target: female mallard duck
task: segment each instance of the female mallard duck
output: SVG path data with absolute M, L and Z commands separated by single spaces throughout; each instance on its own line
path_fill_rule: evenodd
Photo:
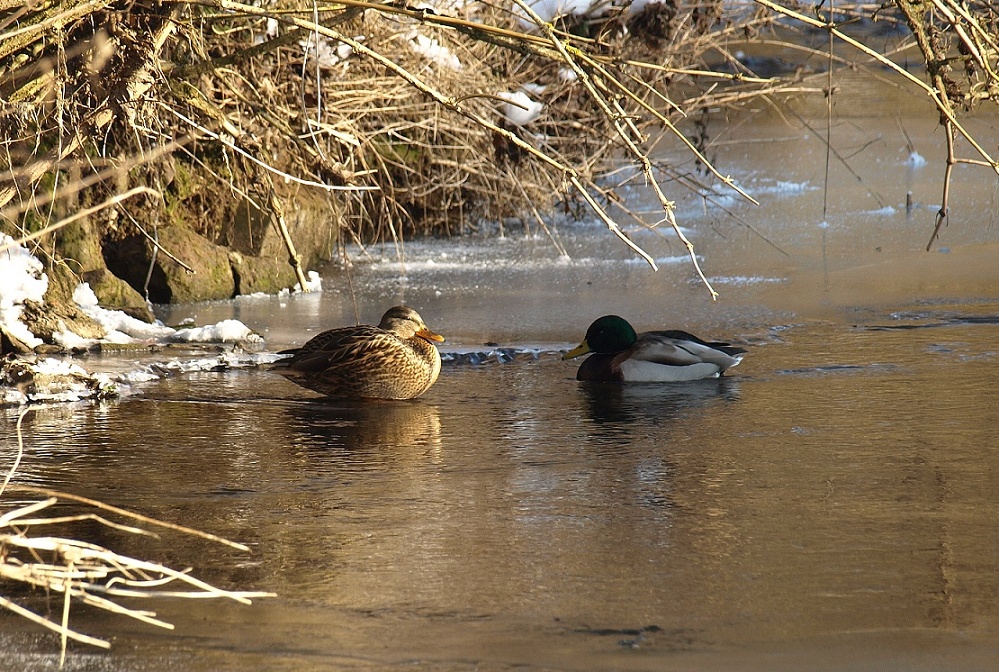
M 638 334 L 626 320 L 616 315 L 600 317 L 590 325 L 581 344 L 564 355 L 562 359 L 570 359 L 589 353 L 594 353 L 583 362 L 577 373 L 577 380 L 600 382 L 675 382 L 717 377 L 740 362 L 746 350 L 719 342 L 707 342 L 684 331 L 674 330 L 645 332 Z
M 271 369 L 299 385 L 330 396 L 390 399 L 412 399 L 426 392 L 437 380 L 441 367 L 441 357 L 433 342 L 443 342 L 445 338 L 429 330 L 418 313 L 407 306 L 396 306 L 385 312 L 378 326 L 362 325 L 334 329 L 320 333 L 301 347 L 279 353 L 292 355 L 272 365 Z

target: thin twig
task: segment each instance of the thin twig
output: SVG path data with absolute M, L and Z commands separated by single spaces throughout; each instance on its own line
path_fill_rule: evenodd
M 0 595 L 0 606 L 5 608 L 35 623 L 64 636 L 69 639 L 101 648 L 106 649 L 110 649 L 111 645 L 108 641 L 88 636 L 69 629 L 65 629 L 62 625 L 53 622 L 48 619 L 17 604 Z
M 0 496 L 2 496 L 15 472 L 17 471 L 23 456 L 23 441 L 21 428 L 24 416 L 31 410 L 30 406 L 25 405 L 19 412 L 16 425 L 16 429 L 18 444 L 18 451 L 13 464 L 8 471 L 0 488 Z M 2 515 L 0 517 L 0 525 L 4 524 Z M 0 248 L 1 251 L 5 248 Z
M 929 86 L 913 74 L 876 51 L 838 30 L 833 24 L 817 20 L 768 0 L 753 0 L 758 4 L 814 27 L 827 30 L 838 39 L 869 56 L 884 66 L 899 74 L 923 90 L 933 101 L 937 108 L 974 149 L 985 159 L 993 170 L 999 173 L 999 164 L 964 127 L 956 118 L 952 109 L 945 101 L 942 89 Z
M 957 162 L 955 158 L 954 137 L 953 129 L 952 129 L 948 120 L 945 125 L 947 144 L 947 153 L 943 183 L 943 188 L 941 205 L 935 217 L 934 229 L 926 246 L 926 251 L 930 251 L 934 242 L 936 241 L 943 225 L 948 220 L 949 214 L 949 200 L 951 181 L 953 169 Z
M 27 485 L 13 484 L 9 486 L 11 491 L 24 492 L 73 501 L 104 510 L 148 524 L 173 530 L 213 541 L 243 551 L 251 551 L 249 547 L 243 544 L 231 541 L 222 537 L 183 526 L 149 517 L 96 500 L 52 489 Z

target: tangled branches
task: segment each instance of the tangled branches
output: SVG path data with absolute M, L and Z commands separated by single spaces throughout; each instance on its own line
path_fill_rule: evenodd
M 957 113 L 982 101 L 997 101 L 996 8 L 987 2 L 896 0 L 892 6 L 851 3 L 803 13 L 794 5 L 758 0 L 754 6 L 717 0 L 596 3 L 560 17 L 553 3 L 519 0 L 497 4 L 440 0 L 421 6 L 353 0 L 305 5 L 286 0 L 252 4 L 228 0 L 115 2 L 111 0 L 39 1 L 23 6 L 0 0 L 0 91 L 7 171 L 0 178 L 0 224 L 18 237 L 40 230 L 79 207 L 106 202 L 137 183 L 157 192 L 108 207 L 97 228 L 106 241 L 153 217 L 181 217 L 206 238 L 223 244 L 235 204 L 248 203 L 260 213 L 279 213 L 282 199 L 324 199 L 336 238 L 399 240 L 414 233 L 446 233 L 556 205 L 589 207 L 625 244 L 654 264 L 611 217 L 608 204 L 621 202 L 604 177 L 623 160 L 632 164 L 631 182 L 650 185 L 663 208 L 657 222 L 620 210 L 646 226 L 675 225 L 672 203 L 660 185 L 668 183 L 710 194 L 717 184 L 736 188 L 677 126 L 687 115 L 714 107 L 734 106 L 803 87 L 800 71 L 762 78 L 746 68 L 728 47 L 791 21 L 832 35 L 927 90 L 952 134 L 962 134 L 985 166 L 996 166 L 990 152 L 961 128 Z M 928 83 L 844 32 L 839 19 L 904 21 L 927 62 Z M 663 138 L 684 149 L 711 177 L 704 179 L 650 155 Z

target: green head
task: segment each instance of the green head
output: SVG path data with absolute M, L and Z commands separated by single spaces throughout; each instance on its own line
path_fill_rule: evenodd
M 624 319 L 615 315 L 608 315 L 598 319 L 591 324 L 587 331 L 583 342 L 578 346 L 564 355 L 562 359 L 568 359 L 592 352 L 602 354 L 614 354 L 625 350 L 633 345 L 637 340 L 637 335 L 633 327 Z

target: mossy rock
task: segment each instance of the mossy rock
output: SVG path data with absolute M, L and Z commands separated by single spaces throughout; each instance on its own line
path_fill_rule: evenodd
M 47 346 L 54 346 L 54 333 L 67 330 L 71 331 L 81 337 L 91 339 L 99 339 L 106 336 L 106 331 L 101 325 L 81 311 L 71 297 L 80 279 L 64 264 L 56 264 L 46 270 L 49 281 L 44 297 L 44 306 L 31 301 L 25 302 L 22 312 L 22 320 L 33 334 L 44 341 Z M 47 351 L 51 349 L 41 345 L 36 351 Z
M 155 248 L 146 238 L 138 235 L 105 244 L 103 251 L 109 269 L 138 291 L 144 288 L 148 280 L 148 297 L 154 303 L 182 303 L 233 298 L 235 294 L 235 283 L 228 256 L 228 250 L 181 226 L 165 226 L 158 230 L 158 242 L 163 251 L 154 252 Z M 170 256 L 175 258 L 191 269 L 187 270 Z
M 72 270 L 80 274 L 100 268 L 105 268 L 105 263 L 101 251 L 100 240 L 93 223 L 87 217 L 62 228 L 56 234 L 56 244 L 58 252 Z
M 294 287 L 298 282 L 292 266 L 287 260 L 270 257 L 257 257 L 231 252 L 230 257 L 233 275 L 236 281 L 237 293 L 242 294 L 251 294 L 257 292 L 273 294 L 285 289 Z
M 150 323 L 155 321 L 155 317 L 141 294 L 127 283 L 109 271 L 103 256 L 99 238 L 95 232 L 95 226 L 86 218 L 60 230 L 57 236 L 57 249 L 69 268 L 77 273 L 81 281 L 88 283 L 102 307 L 115 310 L 120 310 L 136 318 Z
M 260 211 L 247 200 L 235 207 L 232 217 L 225 220 L 221 227 L 219 243 L 226 245 L 232 250 L 230 256 L 238 294 L 250 294 L 256 292 L 274 293 L 295 286 L 298 281 L 289 258 L 289 252 L 281 235 L 270 214 Z M 306 191 L 283 194 L 286 225 L 305 270 L 314 270 L 331 259 L 334 251 L 337 230 L 333 223 L 339 218 L 328 200 Z
M 94 245 L 94 227 L 88 224 L 66 231 L 61 242 L 77 269 L 90 284 L 102 306 L 123 310 L 142 319 L 151 319 L 145 308 L 145 296 L 153 303 L 180 303 L 233 298 L 236 294 L 271 293 L 296 286 L 297 279 L 283 238 L 270 212 L 259 210 L 251 199 L 229 202 L 228 194 L 214 194 L 215 209 L 210 213 L 199 207 L 196 198 L 177 198 L 193 189 L 183 165 L 178 164 L 170 189 L 177 189 L 167 201 L 167 224 L 145 230 L 155 234 L 162 249 L 154 254 L 154 245 L 144 236 L 137 233 L 120 238 L 104 238 L 98 259 Z M 279 195 L 285 214 L 285 222 L 304 270 L 314 270 L 330 260 L 334 253 L 341 215 L 335 201 L 324 193 L 284 187 Z M 194 270 L 193 275 L 173 260 L 172 255 Z M 208 192 L 195 190 L 202 206 Z
M 98 300 L 100 306 L 108 309 L 121 311 L 137 319 L 150 323 L 155 322 L 156 318 L 143 297 L 138 291 L 126 282 L 113 274 L 106 267 L 85 272 L 81 275 L 81 280 L 88 283 Z

